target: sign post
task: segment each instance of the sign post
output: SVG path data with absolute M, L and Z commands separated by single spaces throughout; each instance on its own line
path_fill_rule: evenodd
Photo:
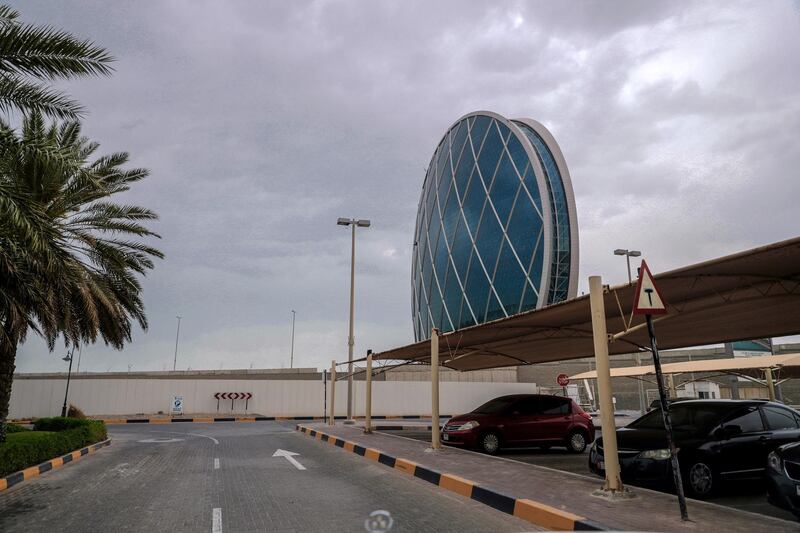
M 172 414 L 176 414 L 183 415 L 183 402 L 184 400 L 182 395 L 174 395 L 173 398 L 171 412 Z
M 569 383 L 569 378 L 567 374 L 562 373 L 557 376 L 556 380 L 559 386 L 563 387 L 562 388 L 563 395 L 566 397 L 567 396 L 566 387 Z
M 645 316 L 652 352 L 658 387 L 663 420 L 666 432 L 667 442 L 670 453 L 672 472 L 682 520 L 689 520 L 682 482 L 682 478 L 674 438 L 669 408 L 657 345 L 652 316 L 667 314 L 666 303 L 657 287 L 644 259 L 641 265 L 632 314 Z

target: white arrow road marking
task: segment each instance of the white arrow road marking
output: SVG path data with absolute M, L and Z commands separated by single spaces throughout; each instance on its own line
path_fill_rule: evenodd
M 221 508 L 213 508 L 212 519 L 212 533 L 222 533 L 222 515 Z
M 214 458 L 214 469 L 219 469 L 220 467 L 220 463 L 219 458 Z
M 292 456 L 296 456 L 300 454 L 294 452 L 278 449 L 273 455 L 272 457 L 284 457 L 293 465 L 299 470 L 305 470 L 307 469 Z

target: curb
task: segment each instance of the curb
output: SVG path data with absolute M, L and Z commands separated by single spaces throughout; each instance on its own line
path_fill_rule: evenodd
M 306 435 L 375 461 L 411 476 L 418 478 L 465 497 L 480 502 L 504 513 L 512 515 L 547 529 L 569 531 L 609 531 L 613 529 L 585 517 L 555 508 L 546 504 L 528 499 L 519 499 L 490 489 L 458 476 L 432 470 L 412 461 L 388 455 L 379 450 L 362 446 L 298 424 L 295 429 Z
M 0 492 L 1 492 L 24 481 L 49 471 L 59 468 L 84 456 L 93 453 L 99 449 L 111 445 L 111 438 L 105 440 L 91 445 L 50 460 L 35 466 L 29 467 L 25 469 L 14 473 L 0 479 Z
M 106 425 L 133 424 L 139 423 L 146 424 L 194 423 L 239 422 L 282 421 L 322 421 L 326 419 L 318 416 L 297 416 L 293 417 L 267 416 L 237 417 L 232 417 L 155 418 L 100 418 Z M 431 418 L 412 415 L 402 416 L 373 416 L 372 420 L 427 420 Z M 418 426 L 379 426 L 372 429 L 388 430 L 393 429 L 401 430 L 406 429 L 418 429 Z M 346 416 L 336 416 L 335 420 L 345 420 Z M 446 415 L 441 415 L 440 419 L 451 418 Z M 355 417 L 356 420 L 363 420 L 363 417 Z M 431 430 L 430 425 L 426 429 Z
M 432 425 L 422 426 L 410 426 L 388 425 L 374 425 L 371 427 L 372 431 L 432 431 Z

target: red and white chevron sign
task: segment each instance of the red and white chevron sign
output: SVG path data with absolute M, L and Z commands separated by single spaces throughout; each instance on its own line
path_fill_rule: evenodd
M 248 400 L 252 398 L 253 394 L 249 392 L 218 392 L 214 394 L 214 398 L 218 400 L 221 399 L 229 399 L 233 400 L 244 399 Z

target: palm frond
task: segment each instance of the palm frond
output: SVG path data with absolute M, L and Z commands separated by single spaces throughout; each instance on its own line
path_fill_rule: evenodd
M 8 25 L 15 24 L 19 16 L 19 12 L 6 5 L 0 5 L 0 25 Z
M 42 84 L 26 80 L 16 76 L 0 76 L 0 111 L 7 113 L 14 111 L 24 112 L 33 111 L 40 112 L 48 116 L 63 119 L 73 119 L 82 115 L 84 111 L 81 105 L 61 92 L 48 87 Z
M 106 50 L 87 40 L 80 40 L 68 32 L 47 26 L 35 26 L 24 24 L 0 24 L 0 71 L 44 79 L 72 78 L 90 75 L 109 75 L 113 70 L 110 64 L 114 59 Z

